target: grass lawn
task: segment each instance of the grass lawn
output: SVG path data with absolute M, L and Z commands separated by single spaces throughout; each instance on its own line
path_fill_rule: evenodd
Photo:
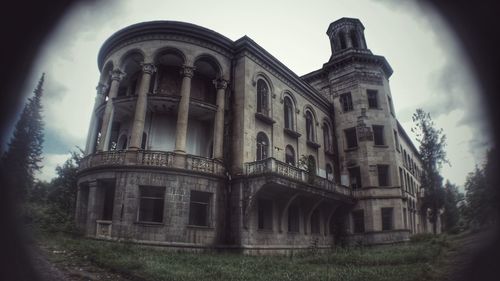
M 39 245 L 48 252 L 50 260 L 57 265 L 69 262 L 88 261 L 101 267 L 130 276 L 138 280 L 194 280 L 198 281 L 213 280 L 270 280 L 274 281 L 285 280 L 367 280 L 371 281 L 384 280 L 438 280 L 440 259 L 444 251 L 452 246 L 446 236 L 442 236 L 404 244 L 345 249 L 340 247 L 327 254 L 308 254 L 296 255 L 292 258 L 283 256 L 246 256 L 235 254 L 195 253 L 176 253 L 171 251 L 128 243 L 100 241 L 73 237 L 61 234 L 39 235 Z

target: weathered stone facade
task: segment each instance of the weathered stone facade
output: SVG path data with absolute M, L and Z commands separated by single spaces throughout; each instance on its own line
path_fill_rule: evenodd
M 300 78 L 247 36 L 234 41 L 210 30 L 187 23 L 159 21 L 136 24 L 114 33 L 102 46 L 98 60 L 101 75 L 89 130 L 85 157 L 80 164 L 77 210 L 77 223 L 88 236 L 116 239 L 129 239 L 139 242 L 194 249 L 213 248 L 236 249 L 250 254 L 285 253 L 295 249 L 328 248 L 343 241 L 373 244 L 408 240 L 410 234 L 429 230 L 427 219 L 418 213 L 420 188 L 419 179 L 420 166 L 418 152 L 395 117 L 388 80 L 393 71 L 384 57 L 373 55 L 366 45 L 363 25 L 356 19 L 343 18 L 331 24 L 327 31 L 332 47 L 332 57 L 322 68 Z

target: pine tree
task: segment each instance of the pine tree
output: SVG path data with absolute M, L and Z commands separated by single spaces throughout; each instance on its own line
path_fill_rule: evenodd
M 419 145 L 419 152 L 421 157 L 422 165 L 421 185 L 424 190 L 424 197 L 421 206 L 421 212 L 426 215 L 428 210 L 430 210 L 430 220 L 433 225 L 433 233 L 437 233 L 437 222 L 440 215 L 440 211 L 444 204 L 444 191 L 442 185 L 443 179 L 439 172 L 444 163 L 449 163 L 446 157 L 446 153 L 445 149 L 446 143 L 446 137 L 443 133 L 442 129 L 436 129 L 429 113 L 424 112 L 422 109 L 417 109 L 412 118 L 415 126 L 410 130 L 416 134 Z
M 35 173 L 41 169 L 42 153 L 44 137 L 43 131 L 43 127 L 41 98 L 43 94 L 43 87 L 45 75 L 43 73 L 34 91 L 34 95 L 29 98 L 23 109 L 20 117 L 15 127 L 12 138 L 10 140 L 7 151 L 2 156 L 2 169 L 9 186 L 13 189 L 19 199 L 26 199 L 34 184 Z

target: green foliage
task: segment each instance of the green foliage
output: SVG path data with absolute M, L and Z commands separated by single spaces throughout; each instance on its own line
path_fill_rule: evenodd
M 77 171 L 78 163 L 82 156 L 80 149 L 80 153 L 72 152 L 70 158 L 61 165 L 56 167 L 57 177 L 53 179 L 50 183 L 44 182 L 37 183 L 33 189 L 31 199 L 26 202 L 23 207 L 25 222 L 42 231 L 51 232 L 56 232 L 60 231 L 64 232 L 73 233 L 77 232 L 74 221 L 74 216 L 76 204 L 77 184 Z
M 442 186 L 443 178 L 440 176 L 439 171 L 444 163 L 448 163 L 445 150 L 446 144 L 446 137 L 443 133 L 443 129 L 436 129 L 429 113 L 424 112 L 422 109 L 417 109 L 412 118 L 415 126 L 410 130 L 415 133 L 419 144 L 419 151 L 422 163 L 421 185 L 424 190 L 424 197 L 421 203 L 421 212 L 427 215 L 427 210 L 430 210 L 430 220 L 433 225 L 433 232 L 437 234 L 437 221 L 440 214 L 440 209 L 444 206 L 445 196 Z
M 246 256 L 237 254 L 221 253 L 217 254 L 201 252 L 197 253 L 177 253 L 170 249 L 155 248 L 133 244 L 72 238 L 67 236 L 54 235 L 45 237 L 52 250 L 66 251 L 72 258 L 89 260 L 98 265 L 116 272 L 120 272 L 135 279 L 156 280 L 308 280 L 345 280 L 349 281 L 360 280 L 396 280 L 400 281 L 409 280 L 430 280 L 430 274 L 432 267 L 442 252 L 443 246 L 438 243 L 427 242 L 367 247 L 362 249 L 350 248 L 337 248 L 328 253 L 310 255 L 297 255 L 292 259 L 279 256 Z
M 495 173 L 498 173 L 497 159 L 494 157 L 496 149 L 495 148 L 487 153 L 487 162 L 481 167 L 476 166 L 474 171 L 469 173 L 466 179 L 465 188 L 466 192 L 465 199 L 465 204 L 461 209 L 466 221 L 467 225 L 473 230 L 495 223 L 498 220 L 497 215 L 497 203 L 499 199 L 498 190 L 494 182 Z
M 444 228 L 447 232 L 456 234 L 460 231 L 458 226 L 460 219 L 460 213 L 458 207 L 458 203 L 463 199 L 464 195 L 458 191 L 458 187 L 456 185 L 452 184 L 448 180 L 444 187 L 444 212 L 442 216 Z
M 20 117 L 16 125 L 8 146 L 8 150 L 2 155 L 1 165 L 3 184 L 13 188 L 18 199 L 26 199 L 35 183 L 34 174 L 41 169 L 43 142 L 44 141 L 41 98 L 43 94 L 43 86 L 45 74 L 42 75 L 34 92 L 34 96 L 29 98 L 23 109 Z

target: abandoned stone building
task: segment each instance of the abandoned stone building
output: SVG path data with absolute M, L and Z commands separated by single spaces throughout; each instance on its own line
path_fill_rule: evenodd
M 88 236 L 112 239 L 131 239 L 137 242 L 183 248 L 231 248 L 247 253 L 280 252 L 311 247 L 326 248 L 343 241 L 373 244 L 408 240 L 411 234 L 430 231 L 431 223 L 418 210 L 422 192 L 419 180 L 421 165 L 418 152 L 396 117 L 388 81 L 393 71 L 383 56 L 375 55 L 368 49 L 363 26 L 359 19 L 343 18 L 330 24 L 326 32 L 331 46 L 331 56 L 322 68 L 300 77 L 247 36 L 233 41 L 211 30 L 188 23 L 169 21 L 144 22 L 124 28 L 105 41 L 98 55 L 98 66 L 101 74 L 91 118 L 84 159 L 80 162 L 76 216 L 77 224 Z

